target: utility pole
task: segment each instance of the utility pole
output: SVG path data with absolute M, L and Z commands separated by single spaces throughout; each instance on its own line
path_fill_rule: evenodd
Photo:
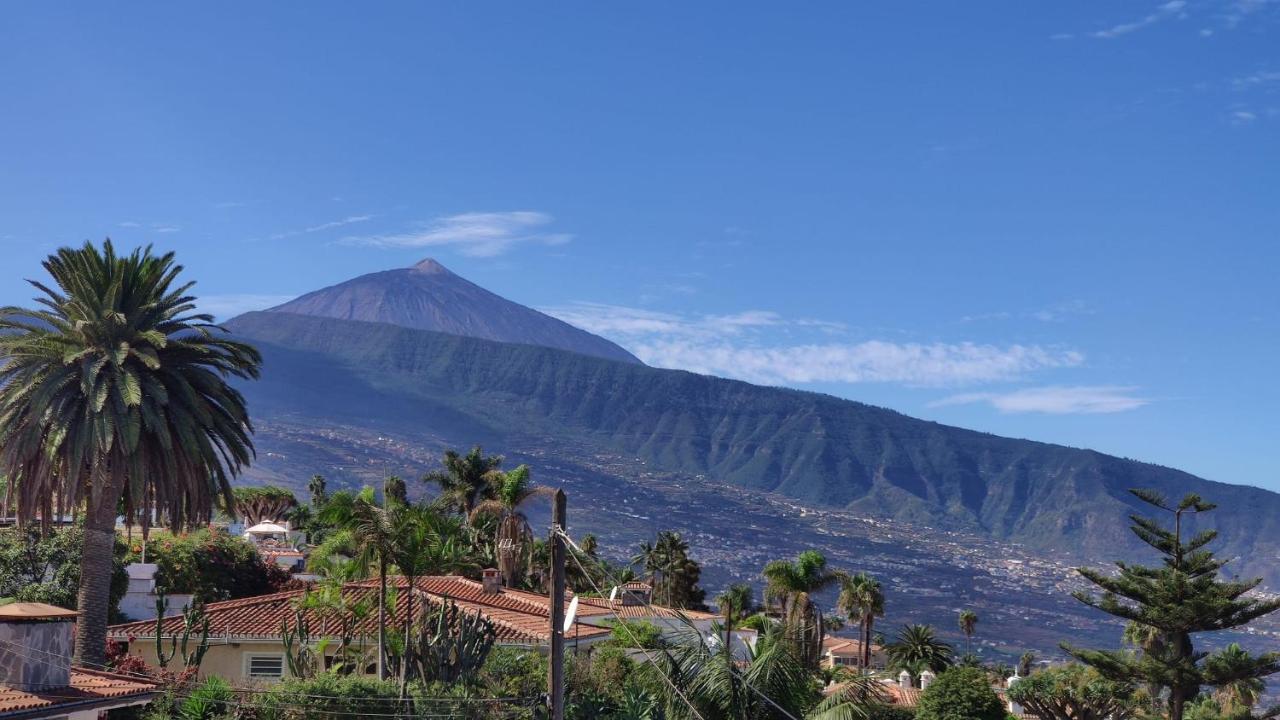
M 548 675 L 548 699 L 550 706 L 550 720 L 564 720 L 564 607 L 566 588 L 565 563 L 566 546 L 560 532 L 567 530 L 566 519 L 566 495 L 562 489 L 557 489 L 554 495 L 551 533 L 549 538 L 551 557 L 550 636 L 550 661 Z

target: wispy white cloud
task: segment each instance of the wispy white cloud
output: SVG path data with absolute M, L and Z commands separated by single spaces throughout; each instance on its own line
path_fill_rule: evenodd
M 967 315 L 961 318 L 961 322 L 1003 321 L 1007 320 L 1024 319 L 1034 320 L 1042 322 L 1060 322 L 1074 316 L 1094 314 L 1095 310 L 1090 304 L 1082 300 L 1067 300 L 1036 309 L 1015 312 L 1011 311 L 999 311 Z
M 850 383 L 884 382 L 926 386 L 953 386 L 1016 379 L 1041 369 L 1078 366 L 1085 358 L 1075 350 L 1029 345 L 996 345 L 967 342 L 904 343 L 882 340 L 835 342 L 829 335 L 846 330 L 842 324 L 810 319 L 788 319 L 772 311 L 753 310 L 727 315 L 690 316 L 609 305 L 582 303 L 543 310 L 577 326 L 618 340 L 647 364 L 742 379 L 763 384 Z M 812 333 L 822 333 L 823 338 L 812 340 Z
M 391 248 L 456 247 L 461 254 L 476 257 L 493 257 L 504 253 L 519 244 L 562 245 L 571 241 L 572 236 L 565 233 L 547 232 L 545 227 L 552 223 L 553 217 L 547 213 L 526 210 L 502 212 L 473 212 L 441 217 L 422 224 L 415 229 L 400 233 L 365 236 L 354 236 L 343 238 L 342 243 Z
M 1031 413 L 1054 414 L 1105 414 L 1129 411 L 1148 405 L 1150 400 L 1136 394 L 1138 389 L 1131 386 L 1046 386 L 1020 389 L 1003 393 L 969 393 L 954 395 L 932 403 L 931 408 L 980 403 L 988 404 L 1000 412 L 1008 414 Z
M 1114 39 L 1156 24 L 1168 19 L 1183 16 L 1188 3 L 1184 0 L 1168 0 L 1153 11 L 1138 20 L 1117 24 L 1105 29 L 1094 32 L 1093 37 L 1105 39 Z
M 141 224 L 135 221 L 124 221 L 117 224 L 122 228 L 137 228 L 141 226 Z
M 182 228 L 176 225 L 161 223 L 152 223 L 151 228 L 154 232 L 164 234 L 179 232 Z
M 1231 113 L 1231 122 L 1236 125 L 1244 125 L 1249 124 L 1257 120 L 1257 114 L 1251 111 L 1243 110 L 1236 110 Z
M 228 319 L 246 312 L 265 309 L 279 305 L 291 300 L 295 296 L 287 295 L 265 294 L 222 294 L 200 296 L 196 302 L 198 311 L 211 314 L 220 321 Z
M 270 240 L 277 240 L 295 236 L 320 232 L 365 222 L 372 219 L 374 215 L 352 215 L 337 220 L 325 222 L 303 228 L 276 233 L 270 236 Z

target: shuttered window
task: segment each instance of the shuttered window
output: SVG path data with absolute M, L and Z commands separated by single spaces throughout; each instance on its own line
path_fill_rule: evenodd
M 256 678 L 277 679 L 283 677 L 284 671 L 284 660 L 282 654 L 246 654 L 245 659 L 245 675 L 250 678 Z

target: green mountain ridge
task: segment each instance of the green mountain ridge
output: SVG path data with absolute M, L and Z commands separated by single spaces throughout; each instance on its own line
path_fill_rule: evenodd
M 1209 481 L 1178 470 L 1064 446 L 1001 437 L 912 418 L 890 410 L 824 395 L 614 361 L 545 347 L 504 343 L 375 323 L 271 312 L 246 314 L 228 322 L 228 329 L 259 345 L 267 359 L 262 380 L 244 386 L 253 411 L 382 423 L 430 431 L 461 443 L 541 436 L 571 439 L 580 446 L 629 455 L 654 467 L 775 493 L 817 506 L 840 507 L 917 523 L 981 532 L 998 539 L 1095 558 L 1110 558 L 1137 548 L 1127 529 L 1127 513 L 1137 509 L 1126 489 L 1151 487 L 1173 496 L 1195 491 L 1223 506 L 1201 526 L 1221 529 L 1220 552 L 1236 559 L 1229 570 L 1245 575 L 1262 575 L 1273 588 L 1280 584 L 1280 495 L 1256 488 Z

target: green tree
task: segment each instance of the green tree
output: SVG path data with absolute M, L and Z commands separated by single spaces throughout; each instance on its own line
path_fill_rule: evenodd
M 384 505 L 389 507 L 393 504 L 404 505 L 408 503 L 407 487 L 403 479 L 395 475 L 391 475 L 384 480 L 383 489 Z
M 339 538 L 349 543 L 346 547 L 356 553 L 354 558 L 360 565 L 376 568 L 379 583 L 378 598 L 378 671 L 379 679 L 385 680 L 387 676 L 387 644 L 386 640 L 387 596 L 387 576 L 396 542 L 393 511 L 376 504 L 372 488 L 366 487 L 357 495 L 346 493 L 334 493 L 321 516 L 326 520 L 349 534 Z
M 1029 710 L 1042 720 L 1127 720 L 1137 715 L 1142 704 L 1133 685 L 1107 679 L 1095 670 L 1078 664 L 1071 664 L 1039 671 L 1014 683 L 1008 690 L 1009 698 Z
M 266 563 L 249 541 L 229 534 L 225 530 L 205 528 L 177 536 L 160 536 L 148 545 L 148 560 L 157 564 L 156 583 L 169 594 L 193 594 L 197 602 L 203 603 L 256 596 L 277 591 L 289 578 L 288 572 L 273 563 Z
M 177 284 L 182 271 L 171 253 L 155 256 L 148 247 L 120 257 L 108 240 L 100 249 L 89 242 L 79 249 L 61 248 L 42 263 L 55 285 L 31 282 L 42 294 L 39 309 L 0 308 L 0 472 L 15 485 L 18 515 L 25 520 L 50 519 L 68 509 L 83 506 L 84 530 L 76 637 L 76 659 L 97 665 L 104 662 L 116 518 L 121 507 L 128 519 L 142 519 L 144 528 L 155 510 L 174 527 L 210 519 L 217 497 L 231 503 L 230 479 L 252 460 L 251 425 L 242 395 L 227 382 L 228 377 L 257 378 L 262 358 L 253 347 L 230 339 L 207 314 L 196 313 L 191 283 Z
M 1215 506 L 1190 493 L 1175 505 L 1153 491 L 1133 490 L 1134 495 L 1149 506 L 1170 516 L 1174 525 L 1169 529 L 1155 520 L 1135 514 L 1130 516 L 1134 534 L 1164 557 L 1161 566 L 1147 567 L 1118 561 L 1115 575 L 1081 567 L 1079 573 L 1102 590 L 1101 596 L 1080 590 L 1073 594 L 1077 599 L 1106 613 L 1159 631 L 1164 636 L 1161 651 L 1137 656 L 1126 651 L 1077 649 L 1064 644 L 1064 648 L 1079 660 L 1098 669 L 1105 676 L 1118 681 L 1147 683 L 1166 688 L 1169 720 L 1183 720 L 1185 704 L 1196 697 L 1202 685 L 1211 682 L 1218 684 L 1264 677 L 1280 670 L 1280 654 L 1268 653 L 1238 664 L 1209 680 L 1202 662 L 1205 655 L 1194 650 L 1192 634 L 1236 628 L 1280 608 L 1280 599 L 1264 599 L 1247 595 L 1261 580 L 1225 581 L 1218 579 L 1219 570 L 1226 564 L 1205 547 L 1217 537 L 1216 530 L 1204 530 L 1185 540 L 1182 526 L 1188 517 L 1211 511 Z
M 271 485 L 264 486 L 242 486 L 233 489 L 233 504 L 229 509 L 229 514 L 239 518 L 249 527 L 262 522 L 277 522 L 284 519 L 298 504 L 294 494 L 288 489 Z
M 787 634 L 795 644 L 799 656 L 808 668 L 816 668 L 819 663 L 824 632 L 821 612 L 813 598 L 816 593 L 840 583 L 845 576 L 829 568 L 825 556 L 816 550 L 807 550 L 800 553 L 794 561 L 778 560 L 768 563 L 763 570 L 766 602 L 776 602 L 779 606 Z
M 74 610 L 76 606 L 80 577 L 83 531 L 77 527 L 58 528 L 45 533 L 32 526 L 0 529 L 0 598 L 12 598 L 17 601 L 42 602 Z M 113 551 L 108 615 L 116 622 L 119 618 L 118 605 L 127 590 L 128 578 L 125 569 L 128 547 L 117 537 Z
M 735 666 L 723 653 L 714 651 L 693 628 L 681 633 L 674 643 L 665 648 L 652 668 L 666 676 L 666 681 L 652 684 L 663 700 L 667 719 L 675 720 L 695 717 L 686 704 L 686 699 L 704 720 L 782 720 L 786 718 L 812 717 L 823 720 L 863 716 L 863 712 L 879 698 L 874 681 L 869 678 L 853 678 L 842 690 L 823 701 L 819 676 L 809 669 L 782 628 L 776 627 L 760 635 L 754 647 Z
M 979 618 L 975 612 L 969 609 L 963 609 L 958 615 L 958 625 L 966 639 L 966 653 L 972 653 L 972 639 L 975 633 Z
M 838 601 L 839 607 L 852 619 L 859 623 L 862 656 L 859 663 L 864 668 L 870 668 L 872 639 L 875 618 L 883 617 L 885 599 L 880 583 L 866 573 L 860 573 L 844 580 Z
M 441 492 L 438 502 L 443 506 L 459 512 L 468 518 L 482 501 L 494 498 L 495 475 L 499 474 L 503 456 L 485 456 L 481 447 L 477 445 L 464 456 L 453 450 L 446 451 L 443 460 L 444 471 L 432 471 L 423 477 L 425 484 L 437 486 Z
M 530 563 L 530 553 L 534 538 L 524 508 L 529 501 L 538 497 L 549 497 L 554 493 L 554 489 L 532 485 L 530 470 L 525 464 L 509 472 L 490 473 L 489 478 L 494 485 L 491 491 L 492 498 L 480 501 L 472 511 L 472 518 L 482 515 L 491 515 L 497 519 L 495 538 L 497 551 L 498 567 L 504 587 L 514 587 L 522 581 Z
M 1234 642 L 1225 648 L 1209 656 L 1204 663 L 1204 674 L 1206 683 L 1215 687 L 1214 698 L 1227 713 L 1249 712 L 1256 705 L 1265 689 L 1265 682 L 1251 671 L 1257 665 L 1257 659 Z
M 954 651 L 950 645 L 938 639 L 933 628 L 927 625 L 905 625 L 893 643 L 888 645 L 887 651 L 891 666 L 895 669 L 906 669 L 915 674 L 918 668 L 926 668 L 936 673 L 944 672 L 953 664 Z
M 956 667 L 941 673 L 933 683 L 921 693 L 916 716 L 918 720 L 1006 720 L 1006 711 L 1004 704 L 992 688 L 985 673 L 980 669 L 968 667 Z
M 678 608 L 694 608 L 702 606 L 706 593 L 698 586 L 702 567 L 689 556 L 690 546 L 679 533 L 667 530 L 659 532 L 654 542 L 642 542 L 630 562 L 642 566 L 648 575 L 648 581 L 653 589 L 653 601 L 658 604 Z
M 319 474 L 314 474 L 308 482 L 308 490 L 310 494 L 310 500 L 313 510 L 318 513 L 323 507 L 328 499 L 326 478 Z

